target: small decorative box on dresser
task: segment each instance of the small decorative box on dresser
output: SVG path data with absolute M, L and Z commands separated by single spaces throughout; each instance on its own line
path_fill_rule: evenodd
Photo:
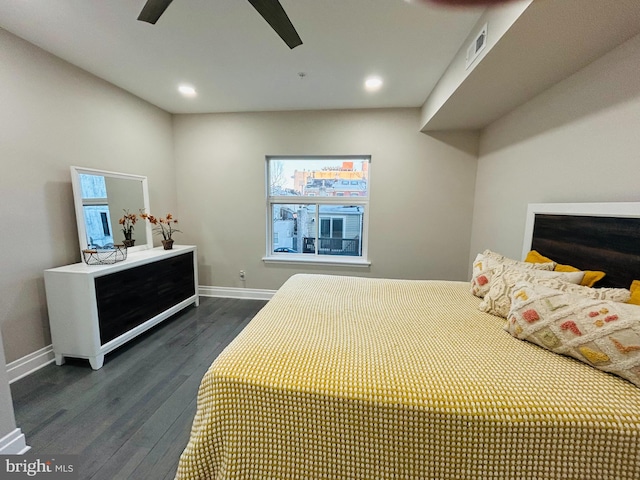
M 63 365 L 65 357 L 87 358 L 94 370 L 101 368 L 106 354 L 191 304 L 198 305 L 197 260 L 196 246 L 175 246 L 171 251 L 157 248 L 131 253 L 125 261 L 110 265 L 91 266 L 81 263 L 45 270 L 44 276 L 53 348 L 57 365 Z

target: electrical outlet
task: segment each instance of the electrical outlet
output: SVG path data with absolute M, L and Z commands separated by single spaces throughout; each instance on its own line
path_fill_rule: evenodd
M 244 270 L 240 270 L 239 275 L 241 280 L 245 280 L 245 277 L 246 275 Z

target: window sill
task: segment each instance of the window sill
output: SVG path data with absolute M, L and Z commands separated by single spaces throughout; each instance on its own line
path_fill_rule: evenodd
M 297 264 L 309 264 L 335 266 L 364 267 L 369 267 L 372 262 L 359 258 L 338 258 L 334 257 L 326 258 L 322 258 L 314 255 L 312 257 L 288 254 L 283 255 L 263 256 L 262 260 L 266 263 Z

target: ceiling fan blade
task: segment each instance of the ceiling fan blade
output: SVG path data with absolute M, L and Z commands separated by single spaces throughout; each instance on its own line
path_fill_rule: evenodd
M 248 0 L 258 12 L 269 24 L 291 49 L 295 48 L 303 43 L 286 13 L 278 0 Z
M 148 0 L 142 10 L 137 20 L 147 22 L 151 24 L 155 24 L 173 0 Z

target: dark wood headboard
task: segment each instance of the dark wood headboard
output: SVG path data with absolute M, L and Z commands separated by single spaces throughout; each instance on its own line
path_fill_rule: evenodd
M 601 203 L 597 204 L 529 204 L 523 251 L 524 256 L 530 250 L 535 250 L 559 263 L 572 265 L 583 270 L 599 270 L 607 274 L 595 287 L 616 287 L 629 288 L 633 280 L 640 279 L 640 203 Z

